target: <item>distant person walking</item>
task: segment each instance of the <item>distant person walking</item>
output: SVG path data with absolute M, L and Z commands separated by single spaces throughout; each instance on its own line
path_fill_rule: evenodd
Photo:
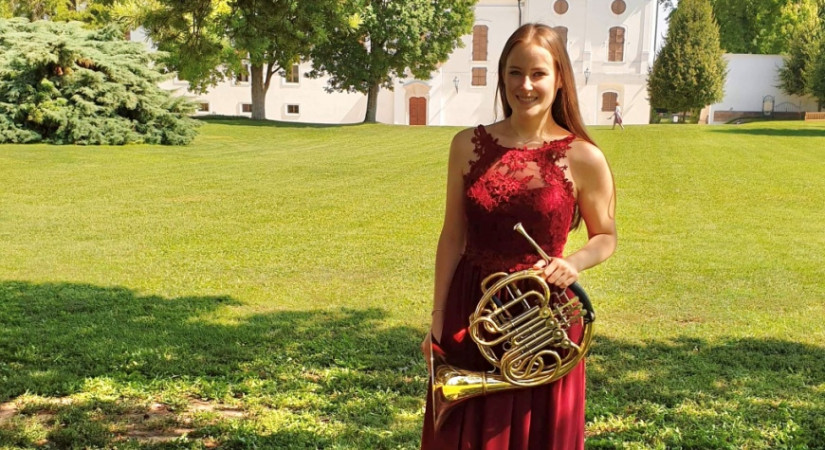
M 622 112 L 621 107 L 619 102 L 617 100 L 614 112 L 611 116 L 613 119 L 613 125 L 612 129 L 614 129 L 617 124 L 621 127 L 622 130 L 624 130 L 623 122 L 622 117 Z

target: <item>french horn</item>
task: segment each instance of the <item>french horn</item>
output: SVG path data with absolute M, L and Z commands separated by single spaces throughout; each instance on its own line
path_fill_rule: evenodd
M 552 383 L 568 374 L 586 356 L 592 340 L 595 315 L 590 299 L 578 283 L 574 283 L 564 290 L 549 285 L 541 275 L 544 270 L 531 268 L 510 274 L 501 271 L 488 276 L 481 283 L 482 297 L 469 320 L 468 332 L 484 357 L 495 368 L 490 372 L 479 372 L 463 369 L 449 365 L 440 349 L 431 343 L 430 361 L 434 424 L 436 428 L 441 426 L 453 407 L 468 399 L 483 395 Z M 525 237 L 548 264 L 551 259 L 518 222 L 514 229 Z M 570 328 L 578 324 L 582 325 L 581 338 L 576 342 L 569 335 Z

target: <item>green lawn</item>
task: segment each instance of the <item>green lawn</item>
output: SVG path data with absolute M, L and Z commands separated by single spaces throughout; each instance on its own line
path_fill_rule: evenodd
M 292 126 L 213 119 L 191 146 L 73 147 L 2 145 L 0 154 L 0 448 L 417 448 L 427 372 L 417 350 L 429 318 L 433 256 L 442 216 L 446 153 L 454 128 L 414 128 L 378 125 L 336 126 Z M 617 183 L 620 244 L 615 258 L 581 277 L 598 313 L 595 345 L 588 361 L 587 448 L 825 448 L 825 123 L 765 122 L 736 126 L 629 126 L 625 132 L 595 127 L 594 136 L 611 162 Z M 582 230 L 571 237 L 570 249 L 584 242 Z

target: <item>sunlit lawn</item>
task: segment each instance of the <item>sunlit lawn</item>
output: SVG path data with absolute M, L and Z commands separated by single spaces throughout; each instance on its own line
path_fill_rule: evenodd
M 442 216 L 446 152 L 454 128 L 367 125 L 332 127 L 273 125 L 240 120 L 215 120 L 202 127 L 200 136 L 191 147 L 128 146 L 108 147 L 0 146 L 0 448 L 417 448 L 427 372 L 417 350 L 429 317 L 433 255 Z M 825 448 L 825 123 L 764 123 L 735 126 L 631 126 L 624 132 L 596 128 L 593 134 L 612 164 L 618 188 L 619 251 L 608 263 L 584 274 L 581 283 L 590 293 L 598 314 L 597 339 L 588 363 L 588 448 Z M 584 242 L 581 230 L 571 238 L 571 249 Z

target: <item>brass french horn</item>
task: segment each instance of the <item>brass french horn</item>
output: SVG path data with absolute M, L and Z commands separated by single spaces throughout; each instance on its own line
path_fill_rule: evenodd
M 501 271 L 488 276 L 481 283 L 482 297 L 469 320 L 469 334 L 483 355 L 494 367 L 493 372 L 476 372 L 455 367 L 446 363 L 440 349 L 431 346 L 431 376 L 434 422 L 436 429 L 442 425 L 452 407 L 468 399 L 497 392 L 536 386 L 553 382 L 567 375 L 587 354 L 592 339 L 595 314 L 588 296 L 577 282 L 564 291 L 548 284 L 542 276 L 542 269 L 528 269 L 510 274 Z M 548 264 L 551 259 L 519 223 L 513 228 L 526 238 Z M 582 324 L 581 340 L 574 342 L 568 335 L 569 328 L 577 324 Z

